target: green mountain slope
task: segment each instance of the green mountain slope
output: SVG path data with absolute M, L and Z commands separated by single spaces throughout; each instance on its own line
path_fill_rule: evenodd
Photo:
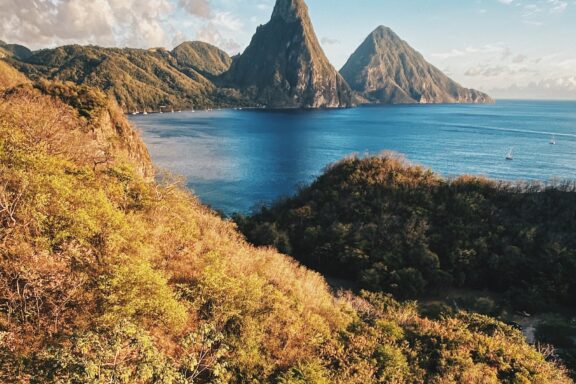
M 261 245 L 276 245 L 307 265 L 331 275 L 355 280 L 364 288 L 392 293 L 401 298 L 418 298 L 424 294 L 452 288 L 484 289 L 504 294 L 518 309 L 536 311 L 551 309 L 560 304 L 573 308 L 576 304 L 576 244 L 576 188 L 571 182 L 554 186 L 511 184 L 466 176 L 449 181 L 422 167 L 410 165 L 392 156 L 384 156 L 346 159 L 332 166 L 311 185 L 292 198 L 265 209 L 249 219 L 238 219 L 249 240 Z
M 100 91 L 86 87 L 47 82 L 0 90 L 0 331 L 0 381 L 7 383 L 301 383 L 437 383 L 460 382 L 506 383 L 570 383 L 563 370 L 525 343 L 518 331 L 484 317 L 465 314 L 437 321 L 419 318 L 411 304 L 402 305 L 385 296 L 368 294 L 358 297 L 345 293 L 334 297 L 321 277 L 271 249 L 257 249 L 245 242 L 231 222 L 222 220 L 171 179 L 155 182 L 149 180 L 147 152 L 114 103 L 109 102 Z
M 191 69 L 209 78 L 212 78 L 220 75 L 228 70 L 232 62 L 230 56 L 223 51 L 207 43 L 195 41 L 193 42 L 186 42 L 181 44 L 172 50 L 172 54 L 175 58 L 180 68 L 185 69 Z
M 370 102 L 399 104 L 406 103 L 489 103 L 493 101 L 489 96 L 481 92 L 463 87 L 449 78 L 438 69 L 427 62 L 422 55 L 412 48 L 389 28 L 381 26 L 372 32 L 349 59 L 340 72 L 351 87 Z
M 0 41 L 0 56 L 9 57 L 13 57 L 20 60 L 24 60 L 28 58 L 32 55 L 32 51 L 22 45 L 5 43 L 4 41 Z
M 179 70 L 176 60 L 167 50 L 147 50 L 70 46 L 49 50 L 38 51 L 23 63 L 14 63 L 33 80 L 43 77 L 97 87 L 116 99 L 125 111 L 159 110 L 161 106 L 177 109 L 214 104 L 210 96 L 215 88 L 212 82 L 190 68 L 185 74 Z

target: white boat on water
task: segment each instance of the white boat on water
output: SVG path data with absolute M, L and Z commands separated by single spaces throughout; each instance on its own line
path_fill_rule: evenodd
M 552 145 L 556 145 L 556 137 L 553 135 L 550 140 L 550 144 Z
M 143 115 L 147 115 L 148 114 L 146 110 L 145 112 L 144 110 Z
M 513 150 L 514 149 L 510 148 L 506 156 L 506 160 L 511 161 L 512 161 L 514 157 L 513 156 Z

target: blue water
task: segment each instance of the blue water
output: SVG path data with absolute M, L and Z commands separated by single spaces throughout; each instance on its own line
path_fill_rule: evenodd
M 300 185 L 308 183 L 321 173 L 325 166 L 351 153 L 377 153 L 387 150 L 399 152 L 412 162 L 422 164 L 443 175 L 476 174 L 504 180 L 529 180 L 576 179 L 576 102 L 501 101 L 494 105 L 421 105 L 362 107 L 354 109 L 307 111 L 239 111 L 231 110 L 135 116 L 130 118 L 140 130 L 157 166 L 186 177 L 188 185 L 204 203 L 224 212 L 248 212 L 254 207 L 294 193 Z M 511 146 L 514 150 L 514 161 L 506 161 L 505 156 Z M 548 144 L 552 135 L 556 135 L 557 145 Z

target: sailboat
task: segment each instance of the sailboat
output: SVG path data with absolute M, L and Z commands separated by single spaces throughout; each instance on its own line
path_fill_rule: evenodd
M 506 156 L 506 160 L 512 161 L 513 159 L 513 150 L 514 149 L 510 148 Z
M 554 135 L 553 135 L 550 140 L 550 144 L 552 145 L 556 145 L 556 139 Z

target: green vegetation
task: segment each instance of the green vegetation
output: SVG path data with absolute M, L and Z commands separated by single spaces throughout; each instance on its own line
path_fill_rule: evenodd
M 225 52 L 207 43 L 196 41 L 191 42 L 185 42 L 173 49 L 172 54 L 176 59 L 180 68 L 190 68 L 200 73 L 208 78 L 214 78 L 226 72 L 230 67 L 232 60 Z
M 217 89 L 212 80 L 207 78 L 224 70 L 231 61 L 227 54 L 215 47 L 200 43 L 185 43 L 171 52 L 164 49 L 136 49 L 104 48 L 93 46 L 81 46 L 75 45 L 37 51 L 28 57 L 9 61 L 15 66 L 33 80 L 47 79 L 72 82 L 76 84 L 95 87 L 104 91 L 109 97 L 114 98 L 125 112 L 142 111 L 159 111 L 162 106 L 166 110 L 175 109 L 217 107 L 239 104 L 237 92 L 226 89 Z
M 566 362 L 566 366 L 573 372 L 576 372 L 576 318 L 569 319 L 565 317 L 555 314 L 546 316 L 537 324 L 536 337 L 543 343 L 549 345 L 553 345 L 558 348 L 554 351 L 562 360 Z
M 146 171 L 150 165 L 135 133 L 122 130 L 127 124 L 115 106 L 102 98 L 102 92 L 68 84 L 45 83 L 0 90 L 0 382 L 15 383 L 317 383 L 570 383 L 563 370 L 527 344 L 517 330 L 483 316 L 463 314 L 434 321 L 419 317 L 413 304 L 401 304 L 384 295 L 364 293 L 360 298 L 346 292 L 334 297 L 322 277 L 271 249 L 257 249 L 245 242 L 232 222 L 224 221 L 204 206 L 170 177 L 160 177 L 158 182 L 149 181 Z
M 13 57 L 17 59 L 26 59 L 32 55 L 32 52 L 28 48 L 21 45 L 15 44 L 8 44 L 5 42 L 0 40 L 0 58 L 5 57 Z
M 548 186 L 537 184 L 511 184 L 467 176 L 448 181 L 424 168 L 410 165 L 391 155 L 363 158 L 351 157 L 333 165 L 310 186 L 300 191 L 297 196 L 262 209 L 249 219 L 239 216 L 235 219 L 250 241 L 259 245 L 272 245 L 292 255 L 305 264 L 328 275 L 355 280 L 362 288 L 392 293 L 399 298 L 413 298 L 451 288 L 484 289 L 503 294 L 516 307 L 525 310 L 545 310 L 560 304 L 574 307 L 576 303 L 576 219 L 576 189 L 573 182 Z

